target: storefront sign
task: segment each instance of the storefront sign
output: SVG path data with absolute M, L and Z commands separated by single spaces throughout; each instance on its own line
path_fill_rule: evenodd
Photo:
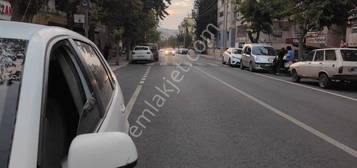
M 0 0 L 0 20 L 11 20 L 12 12 L 12 10 L 11 5 L 9 1 Z

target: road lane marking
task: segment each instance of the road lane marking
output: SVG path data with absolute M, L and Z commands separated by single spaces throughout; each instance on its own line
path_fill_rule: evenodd
M 211 78 L 223 84 L 229 88 L 230 88 L 242 95 L 250 99 L 260 105 L 268 109 L 274 113 L 287 120 L 293 123 L 299 127 L 302 128 L 307 131 L 325 141 L 331 144 L 349 154 L 356 158 L 357 158 L 357 151 L 354 149 L 345 145 L 338 141 L 321 132 L 302 122 L 289 115 L 284 113 L 276 108 L 268 104 L 249 94 L 241 90 L 214 76 L 200 69 L 201 68 L 193 67 L 197 70 Z
M 135 103 L 143 87 L 143 85 L 145 82 L 146 78 L 142 78 L 134 92 L 127 105 L 126 106 L 125 113 L 124 111 L 124 116 L 127 120 L 128 118 L 129 117 Z M 150 71 L 151 67 L 152 66 L 149 66 L 146 71 L 144 75 L 145 76 L 147 76 Z
M 306 88 L 317 91 L 332 95 L 346 99 L 354 101 L 357 101 L 357 98 L 354 98 L 350 97 L 335 93 L 331 92 L 316 88 L 309 86 L 308 86 L 301 84 L 288 81 L 281 79 L 276 78 L 269 76 L 261 74 L 253 73 L 254 74 L 258 76 L 259 76 L 263 77 L 268 78 L 279 81 L 290 84 Z

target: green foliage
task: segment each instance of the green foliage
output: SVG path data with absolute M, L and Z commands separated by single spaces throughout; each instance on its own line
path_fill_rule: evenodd
M 124 31 L 120 37 L 122 38 L 127 45 L 133 45 L 139 43 L 157 41 L 160 35 L 156 30 L 160 19 L 166 16 L 167 14 L 165 10 L 168 6 L 170 4 L 170 0 L 119 0 L 121 1 L 113 0 L 104 0 L 103 3 L 101 13 L 103 13 L 103 17 L 102 21 L 111 28 L 116 29 L 122 27 L 124 28 Z
M 283 10 L 284 6 L 281 0 L 236 0 L 237 7 L 236 11 L 240 13 L 242 17 L 241 23 L 247 23 L 248 33 L 250 40 L 254 43 L 258 42 L 261 32 L 268 34 L 272 33 L 272 25 L 274 19 L 280 19 L 287 15 L 286 11 Z M 256 35 L 255 37 L 252 35 Z

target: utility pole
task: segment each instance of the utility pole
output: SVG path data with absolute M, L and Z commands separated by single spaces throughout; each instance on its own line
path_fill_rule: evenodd
M 223 39 L 223 49 L 224 51 L 227 47 L 227 29 L 228 25 L 227 27 L 228 13 L 228 7 L 229 3 L 227 2 L 230 0 L 224 0 L 224 24 Z

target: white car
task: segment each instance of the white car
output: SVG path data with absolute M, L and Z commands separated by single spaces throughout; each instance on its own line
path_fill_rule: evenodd
M 132 139 L 128 136 L 129 126 L 126 116 L 123 96 L 118 81 L 96 46 L 88 39 L 76 33 L 63 28 L 45 26 L 23 23 L 0 21 L 0 70 L 1 74 L 0 93 L 1 100 L 0 105 L 0 168 L 18 168 L 59 167 L 68 168 L 133 167 L 136 163 L 137 157 L 137 151 Z M 16 56 L 11 65 L 6 58 Z
M 139 61 L 152 61 L 150 62 L 154 61 L 154 56 L 149 46 L 136 46 L 133 51 L 132 54 L 132 62 Z
M 239 65 L 241 63 L 242 55 L 242 49 L 240 48 L 230 48 L 226 50 L 223 54 L 222 60 L 222 64 L 233 65 L 231 66 L 235 65 Z
M 276 52 L 272 47 L 271 45 L 263 44 L 245 44 L 243 48 L 242 61 L 240 65 L 241 69 L 243 69 L 247 66 L 251 72 L 255 71 L 256 70 L 271 70 L 273 66 L 274 59 L 276 58 Z
M 357 49 L 343 48 L 327 48 L 325 49 L 321 49 L 315 50 L 311 52 L 303 58 L 303 60 L 290 66 L 290 73 L 291 71 L 293 81 L 298 82 L 303 78 L 310 78 L 319 80 L 319 86 L 323 88 L 329 87 L 333 81 L 357 81 Z

